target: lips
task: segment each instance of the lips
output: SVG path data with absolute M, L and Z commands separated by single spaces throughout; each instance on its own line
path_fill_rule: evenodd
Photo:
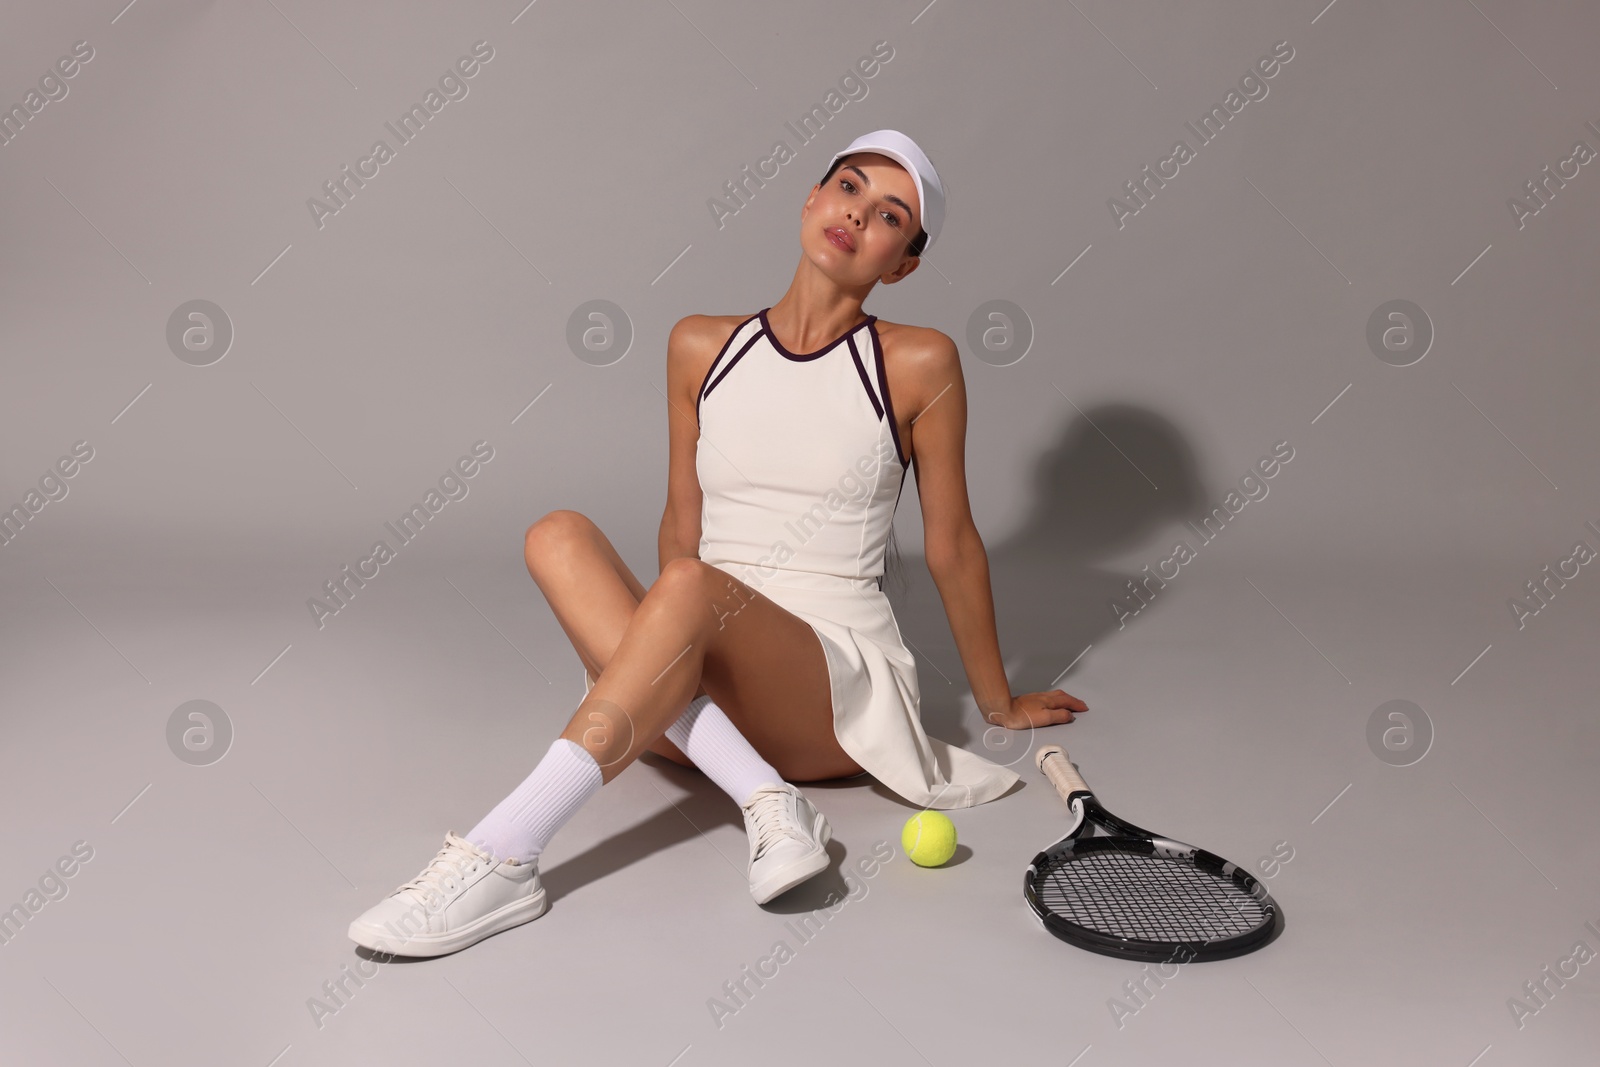
M 837 246 L 846 251 L 854 251 L 855 245 L 854 240 L 848 232 L 839 227 L 829 227 L 824 230 L 825 236 Z

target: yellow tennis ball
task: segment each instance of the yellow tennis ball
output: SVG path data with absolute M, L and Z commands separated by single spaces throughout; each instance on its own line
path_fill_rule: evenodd
M 937 867 L 948 861 L 956 850 L 957 837 L 954 825 L 949 818 L 940 812 L 930 810 L 921 812 L 907 820 L 902 832 L 902 846 L 913 863 L 925 867 Z

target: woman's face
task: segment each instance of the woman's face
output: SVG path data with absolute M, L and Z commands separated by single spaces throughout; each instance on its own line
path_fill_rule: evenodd
M 874 153 L 859 153 L 845 157 L 825 183 L 815 187 L 802 210 L 801 244 L 806 256 L 832 276 L 847 284 L 867 285 L 878 279 L 890 284 L 915 270 L 919 260 L 904 255 L 910 242 L 920 233 L 921 218 L 915 183 L 909 173 L 889 157 Z

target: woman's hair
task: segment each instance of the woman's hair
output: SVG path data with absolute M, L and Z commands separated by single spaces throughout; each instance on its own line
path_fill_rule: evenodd
M 920 256 L 927 243 L 928 238 L 925 230 L 919 225 L 919 229 L 916 237 L 910 242 L 907 254 L 914 257 Z M 826 185 L 835 172 L 844 161 L 845 156 L 833 162 L 822 180 L 817 184 Z

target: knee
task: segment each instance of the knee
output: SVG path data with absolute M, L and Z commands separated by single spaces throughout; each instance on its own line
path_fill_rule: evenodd
M 658 598 L 673 598 L 714 599 L 725 596 L 736 586 L 730 575 L 716 567 L 692 557 L 678 557 L 668 561 L 647 593 Z
M 595 528 L 594 523 L 580 512 L 564 509 L 558 509 L 548 513 L 533 523 L 527 530 L 525 536 L 525 557 L 530 564 L 538 560 L 560 552 L 579 539 L 588 537 Z
M 703 583 L 707 577 L 706 572 L 716 569 L 700 560 L 690 557 L 675 557 L 667 562 L 661 570 L 655 585 L 660 585 L 674 587 L 699 584 Z
M 641 608 L 648 606 L 674 613 L 688 612 L 694 617 L 703 617 L 713 630 L 720 630 L 725 617 L 736 613 L 753 599 L 753 594 L 724 570 L 694 558 L 680 557 L 669 561 L 648 591 Z

